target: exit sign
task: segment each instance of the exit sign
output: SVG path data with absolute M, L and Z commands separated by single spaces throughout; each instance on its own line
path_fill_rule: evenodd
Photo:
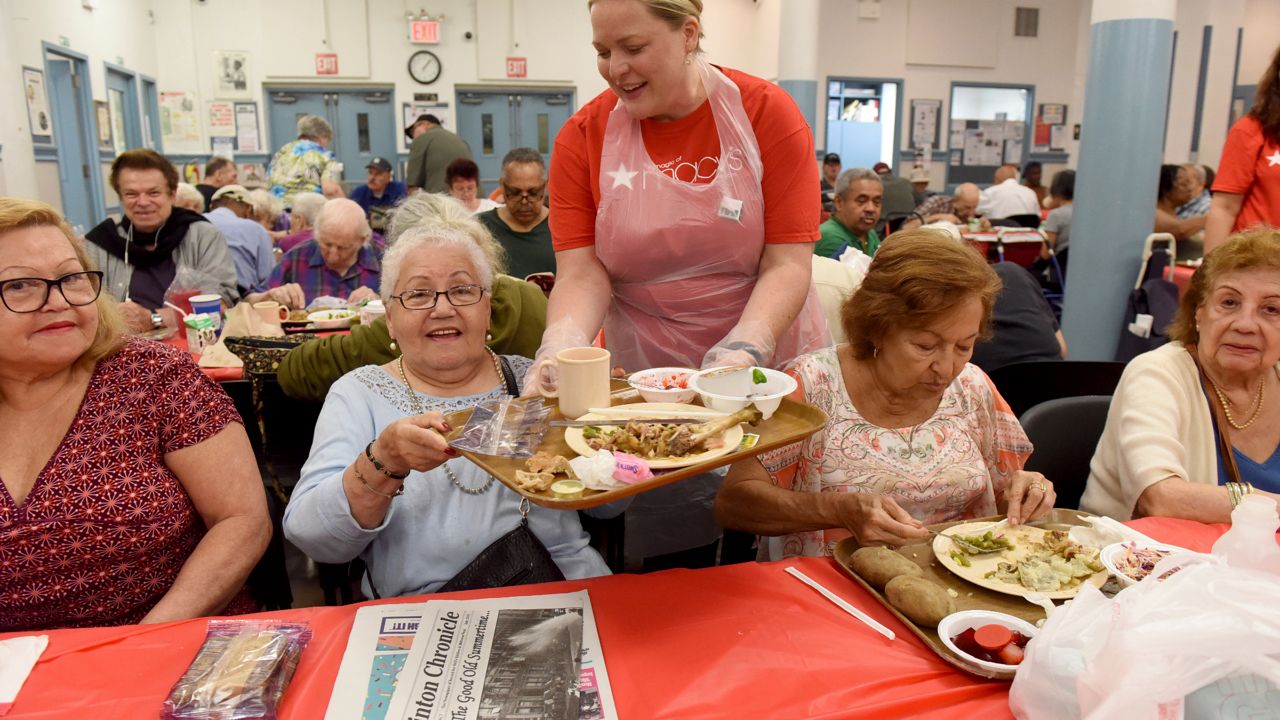
M 509 78 L 527 78 L 527 58 L 523 57 L 507 57 L 506 62 L 506 76 Z
M 315 59 L 316 75 L 337 75 L 339 71 L 338 68 L 338 55 L 335 53 L 317 53 Z
M 416 20 L 410 22 L 410 39 L 412 43 L 419 44 L 435 44 L 439 42 L 439 23 L 435 21 L 424 21 Z

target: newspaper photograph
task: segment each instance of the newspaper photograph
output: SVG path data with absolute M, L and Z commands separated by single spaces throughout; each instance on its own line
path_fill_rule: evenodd
M 363 607 L 357 612 L 326 715 L 326 720 L 355 718 L 378 720 L 395 717 L 488 718 L 510 716 L 591 720 L 617 720 L 588 593 L 577 593 L 467 601 L 437 601 Z M 436 634 L 436 644 L 445 639 L 452 646 L 469 633 L 473 646 L 483 633 L 480 650 L 488 649 L 484 659 L 466 658 L 475 648 L 465 650 L 457 679 L 460 686 L 471 685 L 460 713 L 414 715 L 418 707 L 400 715 L 388 712 L 403 669 L 410 663 L 419 669 L 435 655 L 409 658 L 424 617 Z M 573 668 L 561 658 L 576 652 L 581 656 L 576 683 L 553 680 L 575 677 Z M 478 612 L 489 615 L 478 634 L 475 618 L 461 616 Z M 479 670 L 481 662 L 488 668 L 488 684 Z M 436 696 L 444 687 L 438 678 L 431 678 L 437 685 Z M 452 611 L 454 615 L 441 618 L 441 611 Z

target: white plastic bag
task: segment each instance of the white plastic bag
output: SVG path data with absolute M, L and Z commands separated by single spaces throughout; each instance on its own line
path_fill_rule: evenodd
M 1233 527 L 1216 542 L 1213 555 L 1177 554 L 1164 559 L 1147 578 L 1109 599 L 1087 584 L 1074 600 L 1053 614 L 1030 644 L 1010 690 L 1010 708 L 1018 718 L 1121 718 L 1132 720 L 1184 718 L 1184 706 L 1197 714 L 1185 717 L 1274 717 L 1280 713 L 1280 556 L 1275 534 L 1280 523 L 1274 501 L 1251 495 L 1233 513 Z M 1161 579 L 1168 570 L 1177 567 L 1179 572 Z

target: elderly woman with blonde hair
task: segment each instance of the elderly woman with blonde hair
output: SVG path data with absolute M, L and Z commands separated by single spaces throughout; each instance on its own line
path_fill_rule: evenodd
M 1091 463 L 1091 473 L 1080 508 L 1121 519 L 1152 515 L 1186 518 L 1203 522 L 1230 522 L 1231 511 L 1244 495 L 1255 492 L 1280 499 L 1280 337 L 1280 230 L 1263 226 L 1238 234 L 1208 254 L 1193 276 L 1169 332 L 1172 342 L 1134 358 L 1127 366 L 1114 395 L 1103 434 Z
M 61 627 L 153 623 L 256 610 L 243 585 L 272 533 L 261 480 L 242 422 L 230 398 L 201 372 L 186 352 L 144 339 L 124 337 L 115 301 L 102 293 L 102 273 L 92 268 L 84 249 L 60 215 L 46 204 L 15 198 L 0 198 L 0 431 L 7 440 L 0 462 L 0 529 L 0 632 Z
M 442 220 L 458 224 L 482 251 L 495 275 L 489 301 L 491 314 L 487 345 L 498 353 L 531 357 L 538 348 L 545 325 L 547 301 L 540 288 L 534 284 L 505 275 L 505 255 L 503 249 L 460 203 L 447 196 L 428 193 L 420 193 L 409 198 L 396 209 L 388 229 L 388 242 L 393 248 L 398 238 L 416 228 Z M 399 348 L 393 343 L 384 318 L 378 318 L 372 324 L 355 326 L 350 335 L 333 336 L 305 343 L 292 350 L 280 365 L 277 376 L 283 390 L 292 397 L 317 401 L 323 400 L 332 384 L 349 371 L 367 364 L 383 364 L 399 357 Z
M 851 535 L 861 544 L 905 544 L 928 536 L 924 524 L 1006 513 L 1014 524 L 1046 515 L 1055 500 L 1052 484 L 1041 475 L 1021 470 L 1032 448 L 1011 410 L 986 375 L 968 361 L 978 340 L 988 334 L 1000 279 L 974 250 L 933 229 L 895 233 L 879 250 L 858 290 L 843 305 L 842 322 L 849 343 L 799 356 L 790 370 L 800 383 L 797 398 L 821 408 L 831 418 L 825 428 L 797 446 L 733 465 L 716 501 L 720 525 L 767 536 L 761 544 L 761 559 L 830 554 L 835 543 Z
M 497 354 L 486 346 L 495 276 L 492 257 L 465 208 L 451 200 L 439 206 L 437 216 L 414 225 L 398 237 L 385 256 L 381 297 L 387 307 L 386 328 L 403 354 L 393 360 L 352 370 L 332 385 L 317 422 L 312 450 L 284 516 L 285 536 L 316 561 L 336 563 L 360 557 L 368 568 L 363 587 L 369 597 L 414 595 L 457 586 L 450 583 L 483 550 L 515 528 L 527 528 L 547 550 L 556 576 L 578 578 L 609 574 L 606 565 L 590 546 L 576 514 L 532 506 L 476 465 L 459 457 L 443 438 L 451 430 L 444 415 L 518 393 L 518 384 L 532 363 L 528 358 Z

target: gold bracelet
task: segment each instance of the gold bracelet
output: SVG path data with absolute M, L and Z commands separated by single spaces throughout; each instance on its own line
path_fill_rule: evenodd
M 360 483 L 369 491 L 384 498 L 391 499 L 403 495 L 404 491 L 404 486 L 403 481 L 394 493 L 390 494 L 385 493 L 373 487 L 365 478 L 357 466 L 353 464 L 353 469 L 356 476 Z

